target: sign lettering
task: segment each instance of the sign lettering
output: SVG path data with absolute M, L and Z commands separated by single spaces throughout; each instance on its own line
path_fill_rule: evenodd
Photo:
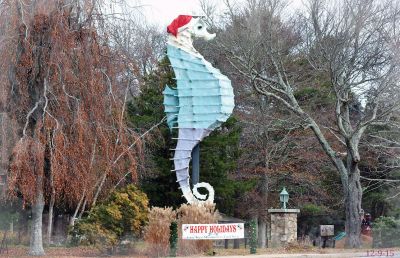
M 182 239 L 191 239 L 193 240 L 198 239 L 235 239 L 244 238 L 244 223 L 231 223 L 227 224 L 182 224 Z

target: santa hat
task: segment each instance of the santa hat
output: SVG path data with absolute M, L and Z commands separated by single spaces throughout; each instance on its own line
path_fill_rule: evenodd
M 167 32 L 173 34 L 176 38 L 178 31 L 178 29 L 186 25 L 191 21 L 192 17 L 193 16 L 187 15 L 180 15 L 175 19 L 173 20 L 171 24 L 167 27 Z

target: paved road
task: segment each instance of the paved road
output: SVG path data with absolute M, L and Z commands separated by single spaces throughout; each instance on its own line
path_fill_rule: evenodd
M 384 258 L 382 257 L 400 258 L 400 251 L 395 251 L 387 253 L 386 251 L 382 251 L 382 253 L 377 253 L 377 251 L 373 252 L 368 252 L 358 252 L 340 253 L 318 254 L 313 253 L 307 254 L 267 254 L 239 256 L 218 256 L 225 258 L 242 258 L 246 257 L 257 258 L 320 258 L 318 257 L 325 258 L 362 258 L 379 257 Z M 198 257 L 201 258 L 210 258 L 210 256 Z

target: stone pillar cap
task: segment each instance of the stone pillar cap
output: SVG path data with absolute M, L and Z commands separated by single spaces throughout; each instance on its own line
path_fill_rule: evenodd
M 268 212 L 271 213 L 300 213 L 300 209 L 268 209 Z

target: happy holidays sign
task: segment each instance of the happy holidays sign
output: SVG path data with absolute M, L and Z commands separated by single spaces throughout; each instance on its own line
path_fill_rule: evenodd
M 235 239 L 244 238 L 244 223 L 231 223 L 227 224 L 182 224 L 182 239 L 189 239 L 193 240 L 200 239 Z

